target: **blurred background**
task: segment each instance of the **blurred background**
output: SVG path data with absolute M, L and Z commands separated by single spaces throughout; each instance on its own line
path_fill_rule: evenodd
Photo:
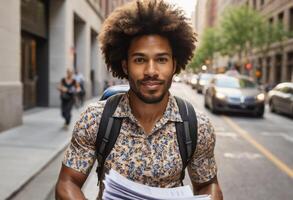
M 293 135 L 293 22 L 293 0 L 167 0 L 185 11 L 197 34 L 197 46 L 193 58 L 182 73 L 174 77 L 174 83 L 171 89 L 172 93 L 193 102 L 194 107 L 208 115 L 214 123 L 217 136 L 216 158 L 219 164 L 219 175 L 226 199 L 230 200 L 243 199 L 278 199 L 293 200 L 293 153 L 292 149 Z M 53 192 L 64 150 L 71 137 L 72 126 L 67 130 L 60 129 L 62 122 L 59 107 L 61 103 L 57 87 L 62 77 L 66 76 L 66 69 L 71 68 L 82 74 L 86 105 L 90 102 L 97 100 L 109 86 L 125 84 L 126 82 L 113 78 L 107 70 L 99 48 L 98 36 L 103 22 L 112 11 L 131 0 L 0 0 L 0 163 L 0 199 L 53 199 Z M 72 117 L 76 120 L 82 110 L 80 105 L 75 105 Z M 94 196 L 96 192 L 95 188 L 87 187 L 88 194 Z

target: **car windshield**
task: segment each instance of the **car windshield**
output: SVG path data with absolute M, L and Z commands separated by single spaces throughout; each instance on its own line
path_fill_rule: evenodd
M 218 87 L 229 88 L 255 88 L 256 86 L 257 85 L 253 82 L 249 80 L 243 78 L 225 77 L 221 77 L 216 80 L 216 84 Z

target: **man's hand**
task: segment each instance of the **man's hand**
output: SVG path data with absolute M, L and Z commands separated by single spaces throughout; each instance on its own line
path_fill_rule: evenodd
M 81 188 L 85 181 L 87 177 L 87 175 L 81 173 L 74 170 L 63 165 L 62 166 L 59 176 L 56 186 L 55 197 L 56 200 L 84 200 L 86 199 L 84 195 L 81 190 Z
M 212 198 L 212 200 L 223 200 L 223 195 L 220 186 L 218 182 L 217 177 L 216 177 L 211 180 L 211 181 L 201 184 L 199 184 L 192 182 L 193 188 L 194 195 L 195 194 L 199 195 L 202 194 L 210 194 Z

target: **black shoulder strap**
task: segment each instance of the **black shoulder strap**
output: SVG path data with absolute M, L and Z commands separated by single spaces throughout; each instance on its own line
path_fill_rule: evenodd
M 121 118 L 116 118 L 112 116 L 115 111 L 120 100 L 123 94 L 118 94 L 109 98 L 106 103 L 102 114 L 96 139 L 96 153 L 98 162 L 98 166 L 96 170 L 98 177 L 99 182 L 102 181 L 102 176 L 104 165 L 105 160 L 114 146 L 115 144 L 120 131 L 122 120 Z
M 183 167 L 181 176 L 181 180 L 182 182 L 185 176 L 185 169 L 187 166 L 196 148 L 197 140 L 197 119 L 196 114 L 192 105 L 188 102 L 178 97 L 175 97 L 179 110 L 183 122 L 177 122 L 176 125 L 176 130 L 177 138 L 179 146 L 180 154 L 182 159 Z

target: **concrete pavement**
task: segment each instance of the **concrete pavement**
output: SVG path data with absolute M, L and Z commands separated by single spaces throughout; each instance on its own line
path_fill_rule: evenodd
M 56 156 L 66 148 L 70 140 L 74 123 L 83 109 L 73 109 L 72 114 L 73 114 L 71 126 L 66 131 L 62 127 L 64 122 L 61 116 L 59 108 L 36 108 L 24 113 L 23 121 L 23 125 L 1 133 L 0 134 L 0 199 L 7 199 L 18 191 L 50 162 Z

